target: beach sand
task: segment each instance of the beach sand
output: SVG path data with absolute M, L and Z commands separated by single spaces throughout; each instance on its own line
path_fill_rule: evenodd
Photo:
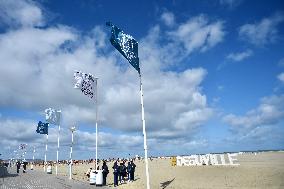
M 241 154 L 237 156 L 239 166 L 205 166 L 175 167 L 171 166 L 171 159 L 155 159 L 149 161 L 150 183 L 152 189 L 164 188 L 169 189 L 233 189 L 231 188 L 240 189 L 254 188 L 261 189 L 280 189 L 284 188 L 284 152 L 262 152 L 255 155 L 252 153 Z M 146 188 L 145 164 L 143 160 L 136 160 L 135 163 L 136 164 L 135 181 L 131 183 L 121 184 L 118 188 L 138 189 Z M 88 183 L 88 179 L 83 174 L 91 167 L 95 168 L 94 164 L 73 165 L 73 179 L 82 180 Z M 113 162 L 107 164 L 110 171 L 107 178 L 107 183 L 110 188 L 113 188 L 113 177 L 112 170 Z M 68 167 L 61 165 L 59 169 L 59 173 L 67 176 Z M 37 166 L 36 169 L 44 170 Z M 53 174 L 55 174 L 55 168 L 53 168 Z

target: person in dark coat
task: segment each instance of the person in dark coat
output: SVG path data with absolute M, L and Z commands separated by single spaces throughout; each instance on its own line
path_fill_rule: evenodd
M 23 173 L 27 172 L 26 171 L 26 167 L 28 162 L 23 162 Z
M 120 183 L 124 183 L 124 178 L 126 175 L 126 167 L 123 161 L 121 164 L 120 162 L 119 171 L 119 179 Z
M 103 163 L 102 169 L 103 173 L 102 171 L 103 175 L 103 185 L 106 185 L 106 180 L 108 172 L 109 174 L 108 165 L 107 167 L 105 160 Z
M 118 182 L 119 170 L 119 166 L 117 165 L 117 161 L 115 161 L 115 162 L 112 168 L 113 168 L 114 172 L 113 170 L 114 178 L 114 187 L 118 186 Z
M 127 167 L 127 172 L 128 182 L 132 181 L 131 180 L 131 164 L 129 160 Z
M 17 169 L 17 173 L 19 173 L 19 170 L 21 165 L 20 161 L 17 161 L 16 165 Z
M 133 161 L 133 159 L 130 164 L 131 164 L 130 176 L 130 180 L 133 181 L 134 181 L 134 175 L 136 166 Z

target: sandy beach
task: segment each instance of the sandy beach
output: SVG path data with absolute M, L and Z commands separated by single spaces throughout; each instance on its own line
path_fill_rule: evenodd
M 284 188 L 284 152 L 264 152 L 255 154 L 251 153 L 239 154 L 237 157 L 239 166 L 181 166 L 183 167 L 171 166 L 171 159 L 155 159 L 149 161 L 150 181 L 151 188 L 183 189 L 187 188 L 194 189 L 206 188 L 223 189 L 240 188 L 275 189 Z M 137 165 L 135 175 L 135 181 L 132 183 L 122 184 L 117 188 L 126 188 L 131 189 L 146 188 L 146 181 L 144 161 L 142 160 L 136 160 L 135 163 Z M 73 166 L 73 179 L 82 180 L 87 183 L 88 181 L 87 177 L 83 175 L 89 167 L 95 167 L 94 164 L 82 164 Z M 108 165 L 110 172 L 107 178 L 107 183 L 110 188 L 113 188 L 113 180 L 112 167 L 113 163 L 109 161 Z M 61 165 L 59 169 L 59 174 L 67 176 L 68 167 Z M 43 170 L 42 167 L 37 166 L 36 169 Z M 55 168 L 53 168 L 53 174 L 55 174 Z

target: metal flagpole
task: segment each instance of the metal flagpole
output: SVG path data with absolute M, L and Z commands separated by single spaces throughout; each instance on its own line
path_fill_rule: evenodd
M 56 169 L 56 176 L 58 173 L 58 163 L 59 149 L 60 135 L 60 123 L 58 126 L 58 139 L 57 152 L 57 156 Z
M 69 169 L 70 167 L 69 175 L 69 179 L 72 179 L 72 162 L 73 164 L 72 157 L 72 153 L 73 139 L 73 130 L 72 133 L 72 139 L 70 151 L 70 164 Z
M 144 141 L 144 145 L 145 161 L 145 167 L 147 182 L 147 189 L 150 189 L 149 172 L 148 162 L 147 145 L 147 140 L 145 124 L 144 106 L 143 99 L 143 91 L 142 82 L 141 73 L 139 73 L 140 83 L 140 95 L 141 99 L 142 119 L 143 131 Z
M 96 86 L 95 95 L 96 111 L 96 157 L 95 170 L 97 170 L 97 165 L 98 163 L 97 164 L 98 158 L 97 160 L 98 145 L 98 102 L 97 89 L 98 89 L 97 85 L 98 81 L 97 83 L 98 78 L 94 78 L 96 79 Z
M 35 164 L 34 158 L 35 152 L 35 145 L 33 148 L 33 155 L 32 159 L 33 157 L 33 162 L 31 166 L 32 171 Z
M 44 173 L 46 169 L 46 167 L 45 169 L 46 165 L 46 156 L 47 152 L 48 138 L 48 134 L 46 134 L 46 143 L 45 152 L 45 156 L 44 169 Z
M 33 165 L 34 163 L 34 158 L 35 152 L 35 148 L 34 146 L 33 155 Z
M 72 158 L 73 148 L 73 140 L 74 142 L 73 137 L 73 133 L 75 130 L 76 129 L 75 126 L 70 128 L 72 134 L 72 138 L 70 150 L 70 159 L 69 174 L 69 179 L 72 179 L 72 168 L 73 162 Z

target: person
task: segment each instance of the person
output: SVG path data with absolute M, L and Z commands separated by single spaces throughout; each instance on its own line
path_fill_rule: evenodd
M 17 173 L 19 173 L 19 170 L 21 165 L 20 161 L 17 161 L 16 165 L 17 167 Z
M 119 168 L 119 179 L 120 183 L 124 183 L 124 178 L 126 174 L 126 165 L 125 167 L 124 162 L 121 162 Z
M 129 160 L 127 167 L 127 171 L 128 181 L 129 183 L 131 180 L 131 164 Z
M 131 164 L 130 178 L 131 181 L 134 181 L 134 177 L 135 169 L 136 165 L 134 163 L 132 159 L 130 164 Z
M 24 161 L 23 164 L 23 173 L 27 172 L 26 171 L 26 167 L 28 163 L 29 162 Z
M 109 172 L 108 167 L 106 164 L 105 160 L 103 163 L 102 169 L 103 173 L 102 171 L 103 175 L 103 185 L 106 185 L 106 179 Z
M 89 179 L 90 175 L 90 174 L 92 170 L 92 168 L 90 167 L 85 174 Z
M 117 161 L 115 161 L 115 162 L 112 168 L 113 168 L 114 172 L 113 170 L 114 178 L 114 187 L 118 186 L 118 179 L 119 169 L 118 171 L 119 167 L 117 164 Z

